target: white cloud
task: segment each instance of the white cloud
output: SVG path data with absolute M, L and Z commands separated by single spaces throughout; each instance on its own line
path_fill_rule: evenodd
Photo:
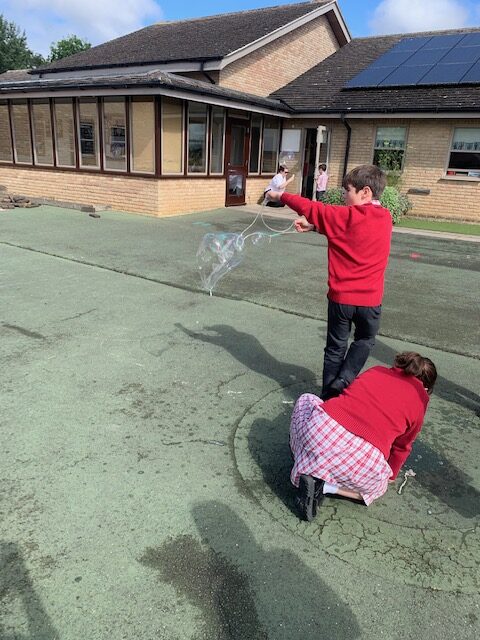
M 459 0 L 382 0 L 374 12 L 370 25 L 374 34 L 403 33 L 421 31 L 460 28 L 469 25 L 470 15 L 466 2 Z
M 98 44 L 136 30 L 145 25 L 152 24 L 162 18 L 162 11 L 156 0 L 7 0 L 3 4 L 2 13 L 7 20 L 15 22 L 21 29 L 26 31 L 29 47 L 36 52 L 47 54 L 51 43 L 68 35 L 73 34 L 88 40 L 93 44 Z

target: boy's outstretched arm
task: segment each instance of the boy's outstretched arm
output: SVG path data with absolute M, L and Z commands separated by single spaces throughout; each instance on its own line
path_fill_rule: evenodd
M 309 199 L 300 196 L 287 193 L 283 193 L 268 191 L 268 198 L 277 201 L 281 201 L 295 211 L 301 216 L 304 216 L 311 225 L 322 234 L 326 233 L 324 217 L 327 208 L 322 202 L 313 202 Z M 300 225 L 295 225 L 298 231 L 301 225 L 304 232 L 312 229 L 308 228 L 299 221 Z

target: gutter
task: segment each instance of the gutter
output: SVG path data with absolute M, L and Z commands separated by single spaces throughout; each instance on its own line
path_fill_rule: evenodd
M 345 114 L 341 114 L 341 120 L 347 130 L 347 137 L 345 153 L 344 160 L 344 164 L 342 177 L 344 178 L 347 173 L 348 163 L 350 150 L 351 140 L 351 136 L 352 130 L 350 125 L 345 118 Z

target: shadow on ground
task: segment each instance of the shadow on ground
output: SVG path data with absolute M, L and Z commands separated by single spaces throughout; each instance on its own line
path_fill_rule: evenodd
M 245 523 L 225 504 L 209 501 L 194 506 L 193 516 L 201 538 L 201 543 L 191 536 L 184 535 L 170 540 L 160 547 L 147 549 L 140 562 L 157 571 L 160 579 L 172 585 L 178 596 L 184 597 L 202 612 L 204 629 L 195 638 L 214 638 L 218 640 L 291 640 L 296 637 L 305 640 L 317 640 L 323 638 L 354 640 L 360 637 L 360 631 L 356 618 L 347 604 L 289 549 L 264 550 L 257 542 Z
M 48 616 L 39 597 L 34 588 L 20 550 L 17 544 L 10 542 L 0 542 L 0 640 L 53 640 L 59 637 Z M 9 611 L 12 611 L 12 618 L 17 619 L 17 614 L 20 609 L 23 613 L 27 632 L 20 631 L 18 627 L 10 628 L 7 621 Z

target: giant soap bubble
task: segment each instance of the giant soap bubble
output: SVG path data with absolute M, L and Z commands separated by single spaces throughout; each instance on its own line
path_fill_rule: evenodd
M 253 221 L 240 233 L 229 232 L 209 233 L 204 235 L 197 252 L 197 263 L 203 288 L 211 295 L 218 281 L 238 266 L 244 260 L 247 246 L 260 247 L 270 242 L 273 237 L 289 233 L 297 233 L 292 231 L 293 223 L 285 230 L 274 229 L 265 222 L 263 215 L 265 201 L 262 208 Z M 271 233 L 260 231 L 246 232 L 254 226 L 260 216 L 264 225 Z

